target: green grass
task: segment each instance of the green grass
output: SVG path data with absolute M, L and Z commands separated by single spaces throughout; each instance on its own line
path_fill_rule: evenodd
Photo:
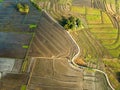
M 110 27 L 105 27 L 107 28 L 103 27 L 102 26 L 104 25 L 99 25 L 99 27 L 95 27 L 97 26 L 93 27 L 93 29 L 91 26 L 88 28 L 92 28 L 92 29 L 90 29 L 91 32 L 96 33 L 102 33 L 100 34 L 104 33 L 113 34 L 117 34 L 118 32 L 118 30 L 114 28 Z
M 35 24 L 30 24 L 29 27 L 30 29 L 34 29 L 38 26 Z
M 115 58 L 120 58 L 120 47 L 116 49 L 108 49 L 109 53 L 110 51 L 111 56 L 113 56 Z
M 27 45 L 23 45 L 22 48 L 27 49 L 30 47 Z
M 107 48 L 108 45 L 109 47 L 109 45 L 114 43 L 116 40 L 114 39 L 104 39 L 100 40 L 103 45 Z
M 71 12 L 76 13 L 85 14 L 85 7 L 81 7 L 73 6 L 72 5 Z
M 87 8 L 87 14 L 91 14 L 100 15 L 100 10 L 91 8 Z
M 111 24 L 113 26 L 109 17 L 105 12 L 102 13 L 103 17 L 104 23 Z
M 59 0 L 58 3 L 61 4 L 65 4 L 66 0 Z
M 109 39 L 107 40 L 111 39 L 115 39 L 116 41 L 117 35 L 113 33 L 110 34 L 108 33 L 94 33 L 92 34 L 101 40 L 102 39 Z
M 86 18 L 88 22 L 88 23 L 93 24 L 97 24 L 101 23 L 101 17 L 102 16 L 98 15 L 93 14 L 95 15 L 89 14 L 91 15 L 87 14 Z
M 103 61 L 106 67 L 105 68 L 105 69 L 110 80 L 110 81 L 114 87 L 115 89 L 116 90 L 120 90 L 118 89 L 120 86 L 120 84 L 117 79 L 117 75 L 116 75 L 119 71 L 120 73 L 120 60 L 118 59 L 108 59 L 104 58 Z
M 26 85 L 22 85 L 21 88 L 21 90 L 26 90 Z
M 106 1 L 109 5 L 110 3 L 115 4 L 115 0 L 106 0 Z
M 50 0 L 30 0 L 33 2 L 45 2 Z
M 35 36 L 35 33 L 33 33 L 32 38 L 29 45 L 25 58 L 21 68 L 21 71 L 24 72 L 26 71 L 29 63 L 28 58 L 29 51 L 32 43 Z M 28 46 L 23 46 L 26 48 Z
M 0 3 L 4 1 L 5 0 L 0 0 Z

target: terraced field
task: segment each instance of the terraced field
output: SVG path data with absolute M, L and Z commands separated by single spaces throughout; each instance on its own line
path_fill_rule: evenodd
M 108 58 L 110 58 L 119 58 L 115 61 L 119 63 L 119 61 L 120 47 L 119 48 L 120 43 L 119 39 L 120 35 L 119 30 L 119 20 L 120 22 L 119 15 L 116 13 L 115 0 L 94 0 L 94 3 L 91 4 L 92 8 L 88 5 L 89 8 L 82 7 L 82 5 L 79 5 L 79 8 L 78 5 L 74 5 L 71 10 L 74 13 L 79 14 L 85 18 L 88 23 L 89 30 L 90 32 L 98 41 L 100 43 L 105 47 L 102 52 L 105 55 L 104 51 L 107 51 L 106 55 L 107 55 L 105 59 Z M 112 66 L 107 66 L 109 65 L 105 64 L 106 66 L 107 73 L 112 84 L 116 90 L 118 89 L 119 90 L 119 84 L 116 78 L 116 71 L 119 71 L 119 69 L 113 70 Z M 74 33 L 73 37 L 74 35 L 79 44 L 80 43 L 81 44 L 81 48 L 82 47 L 86 46 L 82 44 L 82 40 L 81 42 L 77 40 L 77 36 L 76 37 L 75 35 L 81 35 L 82 34 Z M 90 65 L 88 66 L 92 66 L 95 61 L 100 60 L 102 60 L 98 58 L 96 59 L 90 60 L 90 59 L 87 61 L 91 61 Z M 83 52 L 87 51 L 86 50 L 86 48 L 84 48 Z M 82 0 L 78 0 L 76 1 L 81 1 L 82 3 Z M 90 54 L 88 58 L 92 58 L 90 56 Z M 109 59 L 108 60 L 108 62 L 111 63 L 109 60 Z M 78 31 L 81 32 L 83 31 Z M 95 47 L 97 47 L 96 45 Z M 119 3 L 119 0 L 118 1 Z M 74 4 L 74 1 L 73 2 Z M 84 5 L 84 2 L 83 3 Z M 113 64 L 114 66 L 114 63 Z M 99 67 L 99 64 L 98 65 Z
M 24 57 L 25 57 L 25 59 L 23 63 L 22 69 L 26 68 L 25 69 L 24 73 L 8 73 L 1 79 L 0 80 L 0 89 L 5 90 L 19 90 L 23 85 L 27 85 L 27 90 L 57 90 L 55 89 L 62 90 L 112 90 L 108 84 L 104 76 L 99 74 L 95 71 L 90 72 L 88 71 L 83 70 L 85 69 L 75 67 L 75 66 L 72 61 L 73 57 L 79 52 L 79 49 L 76 44 L 71 37 L 65 30 L 62 26 L 59 25 L 57 21 L 56 21 L 50 16 L 51 15 L 56 18 L 60 18 L 64 11 L 68 12 L 70 9 L 69 7 L 71 6 L 70 1 L 72 0 L 65 0 L 67 1 L 60 0 L 59 2 L 56 0 L 45 0 L 43 3 L 43 0 L 39 3 L 41 7 L 47 10 L 50 14 L 43 10 L 40 14 L 38 10 L 32 6 L 32 4 L 27 0 L 22 1 L 25 2 L 29 4 L 30 6 L 30 13 L 27 15 L 22 15 L 18 12 L 15 9 L 12 5 L 16 4 L 11 1 L 5 0 L 2 4 L 3 7 L 4 5 L 3 11 L 7 4 L 7 8 L 5 10 L 7 11 L 8 7 L 12 8 L 15 14 L 11 14 L 11 13 L 3 19 L 1 25 L 1 31 L 3 31 L 3 28 L 7 32 L 8 32 L 8 28 L 13 27 L 9 32 L 19 33 L 26 34 L 26 32 L 32 35 L 32 40 L 33 40 L 32 44 L 29 40 L 29 45 L 31 45 L 27 48 L 28 52 Z M 86 29 L 85 30 L 77 31 L 72 33 L 74 37 L 78 43 L 80 47 L 83 47 L 80 52 L 81 56 L 86 57 L 90 54 L 92 58 L 91 57 L 90 65 L 88 61 L 89 66 L 96 68 L 103 68 L 102 63 L 100 60 L 91 60 L 94 58 L 102 59 L 101 58 L 104 54 L 108 55 L 104 48 L 91 34 L 91 32 Z M 18 70 L 15 69 L 17 64 L 19 66 L 22 66 L 17 63 L 22 63 L 23 62 L 15 61 L 16 65 L 14 65 L 13 67 L 13 71 L 18 72 L 20 68 L 18 68 Z M 28 26 L 32 24 L 37 24 L 37 26 L 36 30 L 31 30 Z M 7 28 L 6 28 L 2 27 L 2 25 L 6 25 Z M 29 73 L 29 81 L 28 78 L 28 74 L 23 74 L 25 73 Z M 9 18 L 10 14 L 13 19 L 12 21 L 10 17 Z M 96 62 L 92 65 L 91 66 L 91 62 L 93 63 L 94 61 Z M 101 65 L 93 66 L 96 64 L 100 64 Z M 84 51 L 85 47 L 87 51 Z M 18 24 L 16 23 L 14 22 L 18 22 Z M 77 35 L 79 39 L 76 37 Z M 81 36 L 78 35 L 79 33 Z M 15 1 L 18 2 L 17 0 Z M 9 22 L 11 23 L 6 23 Z M 94 46 L 96 45 L 97 47 Z
M 83 7 L 79 8 L 78 6 L 79 10 L 75 10 L 78 8 L 75 6 L 74 5 L 72 11 L 73 13 L 77 13 L 77 12 L 82 15 L 86 17 L 83 17 L 87 20 L 90 30 L 90 31 L 102 44 L 106 49 L 108 49 L 109 52 L 112 57 L 119 57 L 119 44 L 120 46 L 119 39 L 119 21 L 118 17 L 119 19 L 118 15 L 115 16 L 112 11 L 111 13 L 110 11 L 104 2 L 96 0 L 96 7 L 102 9 L 102 11 L 98 10 L 99 9 L 85 8 L 81 8 Z M 99 3 L 99 2 L 100 2 L 100 6 Z M 104 36 L 101 36 L 102 35 Z
M 107 0 L 106 3 L 103 3 L 101 2 L 102 5 L 101 5 L 102 7 L 99 7 L 99 8 L 103 8 L 104 11 L 107 12 L 107 13 L 109 17 L 111 20 L 115 28 L 117 28 L 118 32 L 117 32 L 117 38 L 116 38 L 116 41 L 112 45 L 106 46 L 109 49 L 109 51 L 113 57 L 119 57 L 119 50 L 120 50 L 119 44 L 120 45 L 120 33 L 119 32 L 120 32 L 120 30 L 119 30 L 119 24 L 120 22 L 119 21 L 120 19 L 119 19 L 120 16 L 118 14 L 116 14 L 116 9 L 114 8 L 115 7 L 115 2 L 111 1 L 111 4 L 109 4 L 109 2 Z M 113 5 L 111 5 L 112 3 Z M 114 6 L 114 7 L 111 6 Z M 114 34 L 114 31 L 113 34 Z M 119 2 L 119 1 L 118 1 Z M 110 5 L 110 6 L 109 6 Z
M 36 0 L 30 0 L 33 1 L 36 5 L 37 3 L 37 6 L 41 8 L 46 10 L 50 15 L 56 19 L 60 20 L 61 18 L 61 16 L 66 16 L 66 13 L 68 16 L 70 9 L 72 0 L 44 0 L 46 1 L 40 0 L 42 1 Z
M 25 84 L 27 84 L 27 82 L 26 82 L 28 78 L 28 75 L 26 74 L 16 74 L 12 73 L 8 73 L 1 79 L 0 80 L 0 90 L 20 90 L 21 86 Z

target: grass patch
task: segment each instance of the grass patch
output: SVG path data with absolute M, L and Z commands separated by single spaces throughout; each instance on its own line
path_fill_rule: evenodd
M 30 0 L 33 2 L 45 2 L 50 0 Z
M 28 14 L 29 12 L 29 5 L 28 4 L 18 3 L 17 6 L 18 11 L 23 14 Z
M 100 39 L 116 39 L 117 38 L 117 34 L 111 33 L 93 33 L 93 35 Z
M 72 6 L 71 11 L 72 12 L 76 13 L 85 14 L 85 7 Z
M 40 11 L 42 11 L 42 8 L 36 4 L 41 1 L 30 0 L 34 7 Z M 44 2 L 48 0 L 44 0 L 41 2 L 45 1 Z
M 38 27 L 37 26 L 36 24 L 30 24 L 29 27 L 30 29 L 34 29 Z
M 120 58 L 120 46 L 119 48 L 113 49 L 108 49 L 109 53 L 110 51 L 111 56 L 113 56 L 115 58 Z
M 21 88 L 21 90 L 26 90 L 26 85 L 22 85 Z
M 89 15 L 87 14 L 86 18 L 88 22 L 88 23 L 92 24 L 96 23 L 94 24 L 98 23 L 96 24 L 101 23 L 101 16 L 99 15 L 94 15 L 96 14 L 92 15 L 91 14 Z
M 113 26 L 111 21 L 107 14 L 103 12 L 102 15 L 103 15 L 103 19 L 104 23 L 109 23 Z
M 29 64 L 28 56 L 30 47 L 31 47 L 31 45 L 35 36 L 35 33 L 33 33 L 32 38 L 29 45 L 26 55 L 24 61 L 22 65 L 22 67 L 21 71 L 24 72 L 26 71 Z M 26 49 L 26 46 L 25 47 Z
M 4 1 L 5 0 L 0 0 L 0 3 Z
M 111 83 L 112 83 L 113 87 L 114 85 L 115 90 L 119 90 L 120 84 L 118 79 L 117 78 L 117 73 L 120 72 L 120 60 L 118 59 L 108 59 L 104 58 L 103 61 L 104 62 L 106 71 Z
M 100 10 L 98 9 L 91 8 L 87 8 L 87 14 L 91 14 L 100 15 Z
M 23 45 L 22 48 L 27 49 L 30 47 L 27 45 Z
M 112 44 L 117 40 L 114 39 L 102 39 L 100 40 L 102 44 L 106 47 Z

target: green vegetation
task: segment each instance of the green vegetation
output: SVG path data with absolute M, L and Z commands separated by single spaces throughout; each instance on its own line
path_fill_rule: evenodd
M 4 1 L 5 0 L 0 0 L 0 3 Z
M 30 29 L 34 29 L 38 26 L 35 24 L 30 24 L 29 27 Z
M 28 48 L 25 58 L 23 64 L 21 68 L 21 71 L 24 72 L 27 70 L 29 63 L 28 56 L 31 45 L 35 36 L 35 33 L 33 33 L 32 36 L 32 38 L 30 42 L 29 46 L 23 46 L 24 48 Z
M 71 12 L 76 13 L 85 14 L 85 7 L 81 7 L 73 6 L 72 5 Z
M 24 14 L 28 14 L 29 12 L 29 5 L 27 4 L 18 3 L 17 5 L 17 9 L 18 9 L 20 13 Z
M 21 90 L 26 90 L 26 85 L 22 85 L 21 88 Z
M 81 15 L 85 18 L 88 24 L 89 29 L 92 34 L 93 34 L 96 39 L 100 41 L 100 42 L 108 51 L 112 57 L 120 58 L 119 57 L 120 46 L 119 48 L 120 43 L 118 39 L 118 29 L 116 29 L 113 25 L 113 24 L 110 19 L 110 18 L 106 13 L 101 11 L 102 10 L 97 9 L 84 7 L 72 6 L 71 11 L 71 12 L 80 14 Z M 113 3 L 116 1 L 114 0 L 109 0 L 106 2 L 110 1 L 109 2 Z
M 27 49 L 30 47 L 27 45 L 23 45 L 22 48 Z
M 71 29 L 71 30 L 76 29 L 80 27 L 83 28 L 82 22 L 81 22 L 80 18 L 75 17 L 71 16 L 68 18 L 63 17 L 61 21 L 60 22 L 60 23 L 66 30 Z
M 41 11 L 43 9 L 41 7 L 37 5 L 37 0 L 30 0 L 34 7 L 37 7 L 35 8 Z M 47 0 L 42 0 L 45 1 Z
M 120 63 L 119 59 L 105 59 L 107 58 L 103 59 L 104 65 L 105 63 L 105 68 L 108 76 L 112 84 L 115 88 L 115 90 L 119 90 L 120 88 L 120 82 L 119 84 L 120 80 Z

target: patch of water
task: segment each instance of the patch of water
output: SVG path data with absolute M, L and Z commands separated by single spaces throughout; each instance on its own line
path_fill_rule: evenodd
M 13 65 L 14 67 L 15 59 L 5 58 L 4 58 L 0 58 L 0 72 L 8 72 L 12 71 Z

